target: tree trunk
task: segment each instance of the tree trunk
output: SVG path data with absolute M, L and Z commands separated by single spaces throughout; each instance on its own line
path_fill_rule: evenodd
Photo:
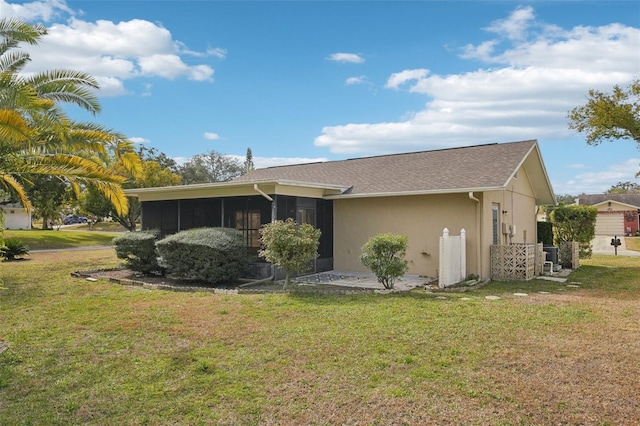
M 290 280 L 290 275 L 291 275 L 290 271 L 287 270 L 285 273 L 285 279 L 283 287 L 283 290 L 286 290 Z

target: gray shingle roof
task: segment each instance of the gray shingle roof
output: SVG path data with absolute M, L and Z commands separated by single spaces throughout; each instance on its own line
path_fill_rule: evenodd
M 633 206 L 640 209 L 640 194 L 591 194 L 587 195 L 579 195 L 579 204 L 589 205 L 593 205 L 598 204 L 605 201 L 615 201 Z
M 345 194 L 353 195 L 414 192 L 425 192 L 465 190 L 503 187 L 536 144 L 535 140 L 483 145 L 371 157 L 274 167 L 255 170 L 234 180 L 239 182 L 246 181 L 283 179 L 293 181 L 340 185 L 351 187 Z

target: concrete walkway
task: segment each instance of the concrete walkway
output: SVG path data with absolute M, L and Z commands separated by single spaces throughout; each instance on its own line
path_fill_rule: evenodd
M 422 277 L 415 275 L 405 275 L 399 278 L 395 281 L 393 290 L 386 290 L 382 284 L 378 282 L 374 274 L 368 273 L 346 272 L 334 271 L 320 273 L 293 278 L 292 281 L 301 284 L 323 284 L 350 287 L 371 289 L 383 291 L 407 291 L 418 287 L 422 288 L 426 284 L 435 280 L 434 278 Z

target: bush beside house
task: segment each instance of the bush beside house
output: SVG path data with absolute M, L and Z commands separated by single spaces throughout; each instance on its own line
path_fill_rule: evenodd
M 159 256 L 159 265 L 166 269 L 167 274 L 175 278 L 193 280 L 199 280 L 214 284 L 234 281 L 241 277 L 244 272 L 248 262 L 247 249 L 242 233 L 237 230 L 229 228 L 197 228 L 176 233 L 157 242 L 156 246 Z
M 577 241 L 580 247 L 579 256 L 582 259 L 591 257 L 592 251 L 591 242 L 595 236 L 595 227 L 598 210 L 594 206 L 576 205 L 561 205 L 554 208 L 550 214 L 550 218 L 553 225 L 554 241 L 554 245 L 559 247 L 563 243 Z
M 398 235 L 387 233 L 373 236 L 362 248 L 361 262 L 376 275 L 378 282 L 382 283 L 386 289 L 393 289 L 394 285 L 395 279 L 402 276 L 408 269 L 408 263 L 406 259 L 406 254 L 408 242 L 408 237 L 403 235 Z
M 129 232 L 117 237 L 113 241 L 115 248 L 117 257 L 124 260 L 127 267 L 132 270 L 144 274 L 163 274 L 163 269 L 158 263 L 158 255 L 156 249 L 156 242 L 159 236 L 159 232 L 151 230 L 149 231 L 133 232 Z
M 290 218 L 284 221 L 276 221 L 262 226 L 260 230 L 261 240 L 264 247 L 258 254 L 277 267 L 282 268 L 285 272 L 285 278 L 284 289 L 288 284 L 292 273 L 296 273 L 303 272 L 310 269 L 310 264 L 318 255 L 319 240 L 322 232 L 309 224 L 298 224 Z

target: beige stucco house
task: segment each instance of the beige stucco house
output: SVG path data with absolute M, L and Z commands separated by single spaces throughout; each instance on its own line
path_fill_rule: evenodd
M 581 195 L 578 199 L 578 204 L 595 206 L 598 211 L 595 231 L 596 235 L 612 236 L 633 235 L 640 229 L 640 194 L 592 194 L 588 195 Z
M 138 197 L 142 204 L 142 229 L 160 229 L 164 234 L 201 226 L 221 226 L 237 228 L 244 233 L 249 249 L 258 252 L 258 228 L 274 219 L 294 218 L 299 222 L 311 223 L 323 231 L 315 270 L 365 271 L 359 259 L 362 245 L 375 234 L 391 232 L 408 236 L 409 273 L 434 277 L 438 275 L 439 239 L 445 227 L 456 236 L 463 227 L 466 231 L 466 271 L 482 278 L 490 277 L 490 246 L 514 243 L 535 243 L 537 239 L 536 214 L 538 206 L 554 204 L 554 195 L 537 142 L 529 141 L 494 144 L 258 169 L 229 182 L 209 184 L 127 190 L 128 195 Z

